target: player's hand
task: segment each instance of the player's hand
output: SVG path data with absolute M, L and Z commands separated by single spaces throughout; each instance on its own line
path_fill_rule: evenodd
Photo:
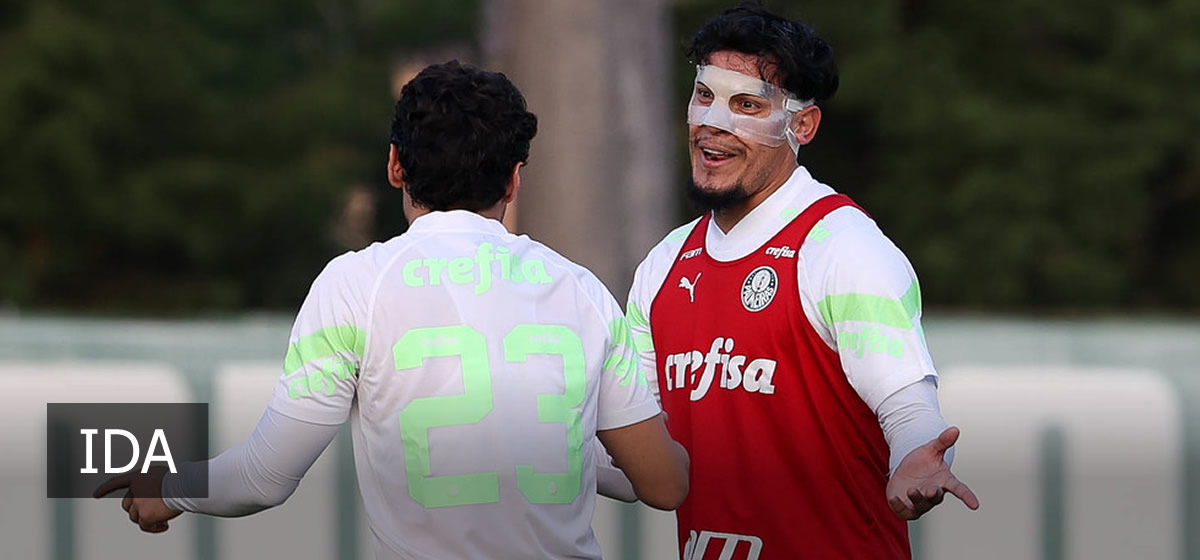
M 903 458 L 887 485 L 886 490 L 889 506 L 896 515 L 905 520 L 915 520 L 942 502 L 946 491 L 956 496 L 969 508 L 975 511 L 979 506 L 979 500 L 971 490 L 954 476 L 944 461 L 945 451 L 954 445 L 960 434 L 958 427 L 949 427 L 935 439 L 915 449 Z
M 134 474 L 112 477 L 94 490 L 93 498 L 100 498 L 116 490 L 126 489 L 127 491 L 122 501 L 122 509 L 128 512 L 130 521 L 139 525 L 142 531 L 150 533 L 160 533 L 169 530 L 168 521 L 181 514 L 167 507 L 161 496 L 161 487 L 166 468 L 156 467 L 143 474 Z

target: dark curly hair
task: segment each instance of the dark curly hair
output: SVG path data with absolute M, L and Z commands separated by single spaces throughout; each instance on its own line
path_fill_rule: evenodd
M 838 88 L 838 73 L 832 48 L 806 24 L 784 18 L 753 2 L 746 2 L 706 21 L 696 34 L 687 50 L 688 59 L 694 64 L 706 64 L 711 53 L 726 50 L 759 56 L 761 71 L 772 65 L 781 86 L 803 100 L 813 99 L 818 102 L 831 98 Z
M 415 205 L 431 210 L 463 209 L 477 211 L 492 207 L 503 198 L 514 165 L 528 160 L 530 143 L 537 130 L 537 117 L 526 110 L 526 100 L 504 74 L 482 70 L 453 61 L 428 66 L 404 86 L 396 103 L 391 129 L 391 141 L 397 148 L 406 189 Z

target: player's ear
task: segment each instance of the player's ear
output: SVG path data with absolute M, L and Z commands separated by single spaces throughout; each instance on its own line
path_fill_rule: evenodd
M 525 162 L 518 162 L 513 168 L 502 202 L 506 203 L 510 203 L 514 201 L 520 186 L 520 168 L 525 165 Z
M 390 184 L 396 188 L 403 188 L 404 184 L 403 179 L 403 170 L 399 159 L 397 146 L 394 144 L 389 144 L 390 148 L 387 164 L 387 176 Z
M 793 133 L 801 145 L 805 145 L 812 141 L 818 130 L 822 115 L 821 110 L 817 105 L 811 105 L 806 107 L 794 115 L 790 126 Z

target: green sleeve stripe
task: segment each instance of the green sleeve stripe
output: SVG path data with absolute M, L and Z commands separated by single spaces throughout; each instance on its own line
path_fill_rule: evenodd
M 612 320 L 609 325 L 610 331 L 610 347 L 615 349 L 629 344 L 631 338 L 629 322 L 622 316 Z
M 911 323 L 912 320 L 922 308 L 921 296 L 919 286 L 915 280 L 910 286 L 906 293 L 901 296 L 900 302 L 904 309 L 906 315 Z
M 649 331 L 649 324 L 645 315 L 635 302 L 630 301 L 627 306 L 626 315 L 631 327 L 642 327 Z M 652 336 L 647 332 L 634 334 L 634 339 L 635 349 L 653 351 L 654 349 Z
M 691 231 L 691 228 L 685 225 L 674 230 L 667 235 L 665 240 L 673 242 L 682 241 L 686 239 Z
M 643 350 L 654 351 L 653 337 L 648 333 L 641 333 L 635 336 L 634 341 L 635 349 L 639 351 Z
M 831 325 L 846 321 L 859 321 L 879 324 L 900 329 L 909 330 L 913 329 L 913 320 L 920 305 L 920 295 L 914 284 L 900 300 L 869 294 L 842 294 L 829 296 L 818 303 L 818 309 L 827 325 Z
M 302 368 L 305 363 L 342 353 L 347 353 L 361 357 L 365 349 L 366 331 L 353 326 L 343 325 L 323 329 L 312 334 L 302 337 L 288 348 L 284 362 L 284 374 L 290 374 Z
M 635 302 L 630 301 L 627 306 L 626 314 L 627 318 L 632 326 L 648 326 L 648 322 L 643 313 Z
M 641 318 L 640 312 L 635 318 L 618 317 L 612 320 L 609 325 L 611 339 L 609 349 L 609 354 L 603 365 L 603 371 L 617 376 L 620 385 L 627 386 L 636 379 L 643 387 L 647 383 L 639 364 L 638 347 L 630 332 L 630 321 Z M 624 353 L 627 349 L 633 356 L 629 358 L 625 357 Z

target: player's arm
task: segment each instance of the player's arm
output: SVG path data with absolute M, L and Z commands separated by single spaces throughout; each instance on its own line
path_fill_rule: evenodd
M 596 432 L 598 437 L 613 457 L 615 465 L 619 467 L 628 479 L 638 499 L 653 507 L 664 510 L 673 510 L 683 502 L 689 492 L 689 458 L 684 448 L 669 436 L 662 414 L 628 426 Z
M 631 292 L 627 307 L 626 314 L 630 328 L 632 342 L 635 350 L 634 355 L 640 369 L 646 380 L 648 389 L 655 400 L 661 403 L 656 370 L 656 352 L 651 334 L 648 316 L 649 302 L 641 302 L 641 298 L 635 299 L 635 294 Z M 639 289 L 635 283 L 634 290 Z
M 113 478 L 95 491 L 98 498 L 120 488 L 128 488 L 131 495 L 124 500 L 123 507 L 129 514 L 131 520 L 149 532 L 160 532 L 167 529 L 166 522 L 183 512 L 200 513 L 223 517 L 238 517 L 253 514 L 282 504 L 297 488 L 301 479 L 338 432 L 338 427 L 310 423 L 288 417 L 268 408 L 248 440 L 207 461 L 182 463 L 177 474 L 170 474 L 161 469 L 154 473 Z M 205 498 L 195 497 L 206 494 Z
M 889 469 L 890 475 L 886 493 L 891 509 L 902 519 L 915 520 L 942 502 L 946 491 L 956 495 L 972 510 L 979 507 L 977 496 L 951 473 L 953 446 L 959 436 L 959 430 L 948 426 L 938 408 L 935 385 L 932 379 L 927 378 L 903 388 L 885 399 L 877 411 L 882 429 L 891 453 Z
M 339 426 L 315 424 L 291 418 L 268 407 L 249 439 L 206 462 L 185 464 L 178 476 L 166 475 L 162 488 L 165 504 L 173 510 L 225 517 L 240 517 L 281 505 L 293 494 L 305 474 L 338 433 Z M 207 498 L 192 498 L 188 491 L 189 478 L 201 476 L 200 469 L 207 469 L 209 491 Z
M 315 281 L 295 321 L 284 363 L 284 372 L 268 408 L 250 439 L 213 459 L 183 466 L 178 476 L 165 476 L 161 470 L 144 475 L 112 478 L 95 490 L 97 498 L 123 487 L 129 490 L 121 505 L 132 521 L 148 532 L 167 531 L 166 521 L 186 510 L 223 516 L 243 516 L 281 503 L 294 491 L 300 479 L 329 443 L 348 416 L 356 388 L 358 371 L 364 349 L 365 331 L 361 328 L 366 290 L 361 287 L 371 278 L 352 253 L 333 260 Z M 209 499 L 194 499 L 197 481 L 203 481 L 207 473 Z
M 940 410 L 937 395 L 937 385 L 932 377 L 927 378 L 904 387 L 889 396 L 881 403 L 876 411 L 882 430 L 890 452 L 888 474 L 892 476 L 905 456 L 935 438 L 949 427 Z M 947 465 L 953 466 L 954 448 L 949 448 L 943 457 Z
M 630 330 L 630 340 L 634 348 L 634 357 L 650 392 L 657 402 L 659 398 L 656 370 L 656 356 L 648 318 L 648 313 L 655 288 L 650 286 L 655 282 L 661 284 L 661 278 L 654 278 L 655 274 L 647 271 L 657 263 L 655 258 L 656 254 L 652 253 L 637 269 L 627 301 L 626 317 Z M 616 467 L 611 455 L 597 442 L 597 481 L 598 493 L 607 497 L 627 502 L 636 502 L 638 498 L 630 482 L 622 471 Z
M 903 519 L 915 519 L 941 502 L 945 492 L 956 493 L 972 510 L 979 505 L 973 493 L 950 473 L 948 460 L 959 431 L 948 427 L 939 410 L 936 391 L 937 374 L 926 346 L 921 323 L 921 298 L 916 276 L 904 255 L 873 226 L 853 228 L 844 212 L 829 239 L 808 240 L 802 249 L 803 262 L 798 262 L 801 277 L 808 287 L 800 292 L 806 312 L 817 331 L 838 353 L 851 386 L 878 417 L 890 453 L 887 497 L 894 512 Z
M 671 438 L 665 427 L 653 383 L 647 376 L 647 371 L 653 372 L 653 348 L 649 341 L 648 325 L 643 314 L 636 310 L 626 317 L 603 285 L 594 281 L 595 298 L 609 332 L 609 343 L 600 380 L 600 394 L 597 437 L 608 453 L 596 453 L 598 468 L 598 491 L 603 495 L 627 501 L 639 499 L 658 509 L 675 509 L 686 496 L 688 488 L 688 459 L 686 451 Z M 645 367 L 648 354 L 650 370 Z M 635 288 L 640 284 L 635 276 Z
M 593 440 L 593 450 L 596 463 L 597 493 L 606 497 L 628 503 L 636 502 L 638 497 L 631 483 L 624 473 L 616 466 L 612 457 L 599 438 Z

